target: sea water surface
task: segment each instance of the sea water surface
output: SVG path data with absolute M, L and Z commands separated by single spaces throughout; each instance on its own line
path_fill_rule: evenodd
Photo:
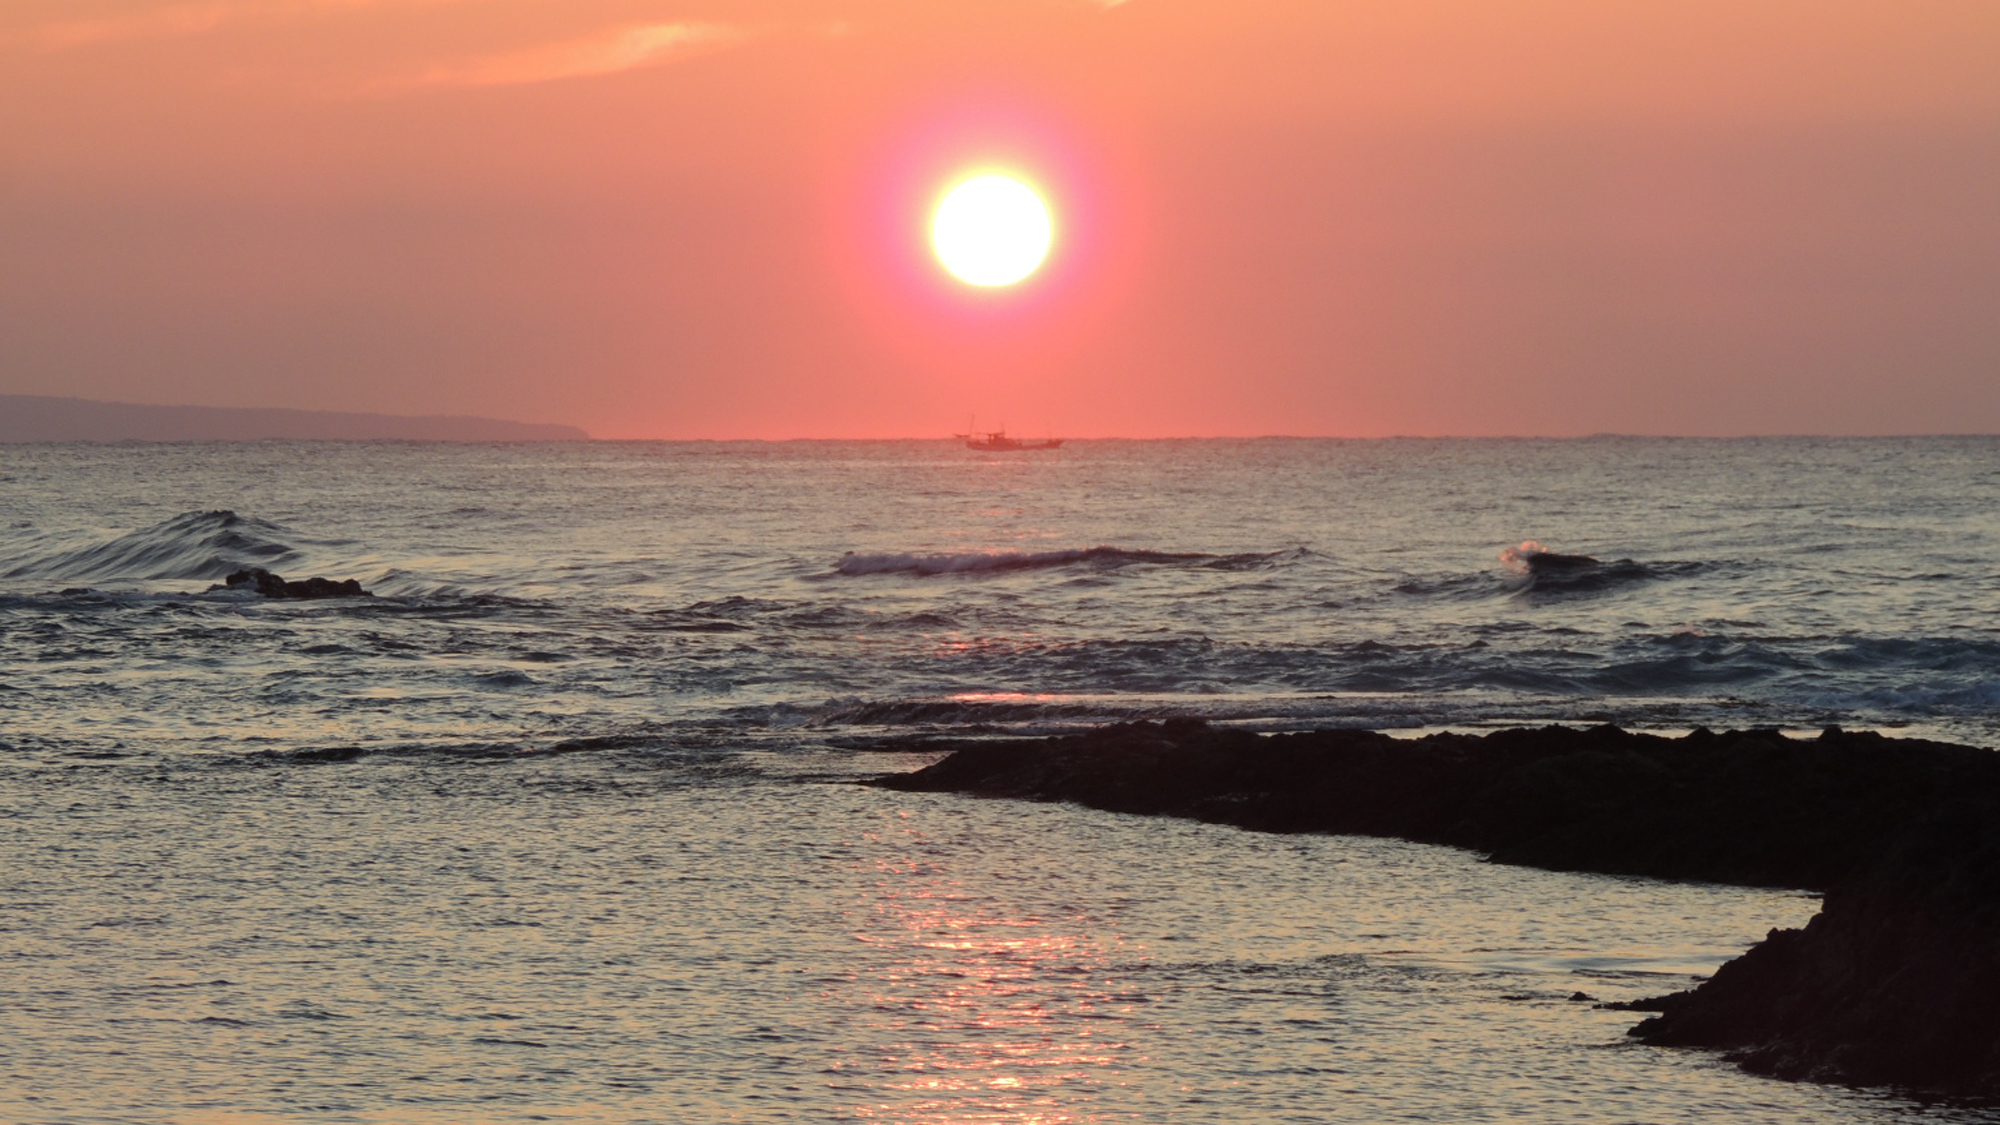
M 1774 926 L 1802 924 L 1818 904 L 1803 894 L 1505 869 L 1452 850 L 1346 837 L 1283 837 L 1076 809 L 869 790 L 852 782 L 929 759 L 868 749 L 883 735 L 1059 732 L 1112 721 L 1189 715 L 1262 729 L 1616 722 L 1655 729 L 1842 724 L 1995 745 L 2000 728 L 2000 439 L 1656 441 L 1076 441 L 1053 453 L 980 454 L 940 442 L 470 445 L 300 443 L 0 446 L 0 1119 L 25 1122 L 866 1121 L 922 1122 L 1297 1121 L 1995 1121 L 2000 1111 L 1745 1077 L 1709 1055 L 1629 1045 L 1630 1016 L 1589 1005 L 1683 988 Z M 372 598 L 277 602 L 209 587 L 242 566 L 362 581 Z M 1579 571 L 1533 574 L 1520 565 L 1523 542 L 1601 560 Z

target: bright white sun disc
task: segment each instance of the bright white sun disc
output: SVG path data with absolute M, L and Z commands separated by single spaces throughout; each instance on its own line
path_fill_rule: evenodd
M 1040 196 L 1024 182 L 1002 174 L 987 174 L 969 178 L 953 186 L 942 198 L 932 216 L 931 235 L 933 248 L 942 265 L 958 279 L 976 286 L 993 287 L 1015 284 L 1030 275 L 1046 258 L 1054 235 L 1050 213 Z

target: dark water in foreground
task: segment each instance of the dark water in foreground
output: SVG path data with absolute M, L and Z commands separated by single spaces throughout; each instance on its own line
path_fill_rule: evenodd
M 1800 895 L 1494 868 L 1449 850 L 1349 838 L 1283 838 L 1053 807 L 874 792 L 847 782 L 923 760 L 843 748 L 878 733 L 1058 730 L 1115 719 L 1192 713 L 1266 728 L 1610 720 L 1649 726 L 1876 726 L 1994 745 L 2000 724 L 2000 440 L 1696 442 L 1604 441 L 1078 443 L 1054 455 L 981 455 L 936 443 L 548 446 L 292 445 L 0 447 L 0 1119 L 28 1122 L 513 1121 L 1986 1121 L 2000 1113 L 1753 1079 L 1701 1055 L 1626 1045 L 1628 1017 L 1566 997 L 1632 998 L 1677 987 L 1817 904 Z M 375 599 L 287 604 L 201 590 L 246 561 L 288 574 L 360 578 Z M 1530 538 L 1605 565 L 1539 577 L 1508 568 L 1500 553 Z

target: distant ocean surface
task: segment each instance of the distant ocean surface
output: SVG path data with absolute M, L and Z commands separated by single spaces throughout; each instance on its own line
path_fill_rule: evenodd
M 1672 990 L 1818 905 L 1806 895 L 1497 868 L 1451 850 L 1343 837 L 1278 837 L 1082 810 L 865 790 L 851 781 L 929 760 L 867 749 L 881 735 L 1049 733 L 1132 719 L 1196 716 L 1257 729 L 1482 727 L 1528 723 L 1857 728 L 2000 745 L 2000 438 L 1691 440 L 1073 441 L 1057 452 L 979 454 L 947 442 L 454 445 L 303 443 L 0 446 L 0 1119 L 22 1122 L 1391 1122 L 2000 1121 L 2000 1111 L 1744 1077 L 1709 1055 L 1628 1045 L 1630 1017 L 1568 998 L 1628 999 Z M 243 566 L 361 581 L 374 598 L 280 602 L 208 587 Z M 1534 545 L 1598 564 L 1533 570 Z

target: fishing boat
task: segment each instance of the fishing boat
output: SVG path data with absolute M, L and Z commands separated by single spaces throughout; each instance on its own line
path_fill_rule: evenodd
M 1062 445 L 1063 439 L 1049 439 L 1041 441 L 1025 441 L 1007 435 L 1004 430 L 997 430 L 953 435 L 965 440 L 967 448 L 980 451 L 1028 451 L 1057 449 Z

